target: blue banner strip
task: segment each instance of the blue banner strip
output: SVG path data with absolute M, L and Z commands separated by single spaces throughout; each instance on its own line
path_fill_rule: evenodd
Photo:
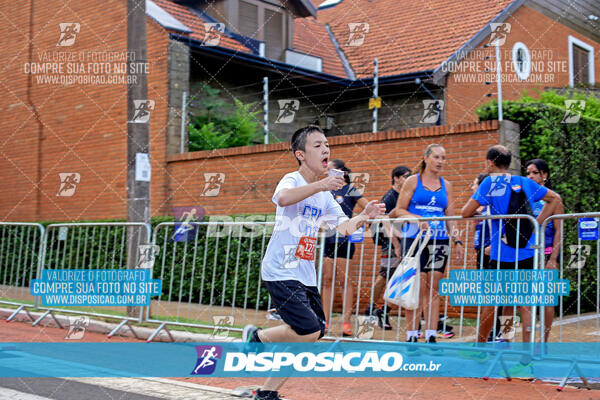
M 257 377 L 280 376 L 311 377 L 497 377 L 559 377 L 567 375 L 572 361 L 577 361 L 579 368 L 586 377 L 600 377 L 600 343 L 550 343 L 545 345 L 513 343 L 479 344 L 456 343 L 431 345 L 430 344 L 322 342 L 310 344 L 286 343 L 254 344 L 250 347 L 242 342 L 230 343 L 0 343 L 0 377 L 191 377 L 195 376 L 218 377 Z

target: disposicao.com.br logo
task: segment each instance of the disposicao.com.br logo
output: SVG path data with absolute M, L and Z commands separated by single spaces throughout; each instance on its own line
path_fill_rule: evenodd
M 282 351 L 283 352 L 265 352 L 255 353 L 231 352 L 226 354 L 224 365 L 224 372 L 264 372 L 273 371 L 306 372 L 333 373 L 342 372 L 351 373 L 388 372 L 437 371 L 442 364 L 431 361 L 427 363 L 404 363 L 402 354 L 395 352 L 386 352 L 382 353 L 375 351 L 357 352 L 322 352 L 318 353 L 308 352 L 295 353 Z

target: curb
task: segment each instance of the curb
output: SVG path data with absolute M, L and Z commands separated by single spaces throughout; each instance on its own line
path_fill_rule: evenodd
M 240 339 L 232 337 L 223 338 L 221 337 L 216 338 L 212 335 L 189 332 L 184 332 L 176 330 L 170 330 L 170 332 L 176 342 L 230 342 L 239 341 Z M 107 335 L 119 325 L 90 318 L 90 323 L 86 331 Z M 157 328 L 153 328 L 136 326 L 134 321 L 131 325 L 139 339 L 147 340 Z M 41 326 L 59 328 L 52 317 L 48 316 L 37 324 Z M 124 326 L 114 335 L 117 336 L 135 338 L 135 336 L 128 327 Z M 31 322 L 26 313 L 20 311 L 12 320 L 7 322 Z M 63 327 L 69 326 L 69 316 L 65 315 L 53 314 Z M 0 308 L 0 319 L 6 320 L 15 310 L 7 308 Z M 154 341 L 165 342 L 170 342 L 168 334 L 162 330 L 154 339 Z M 37 319 L 44 313 L 31 311 L 30 314 Z M 72 314 L 75 315 L 84 315 L 82 314 Z M 120 320 L 116 316 L 115 319 Z

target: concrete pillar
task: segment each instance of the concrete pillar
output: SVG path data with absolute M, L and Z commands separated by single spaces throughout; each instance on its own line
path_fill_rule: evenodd
M 170 40 L 168 48 L 168 90 L 169 112 L 167 124 L 167 155 L 180 153 L 182 100 L 184 91 L 188 93 L 188 104 L 190 97 L 189 87 L 190 73 L 190 50 L 188 46 L 178 41 Z M 184 137 L 185 145 L 183 151 L 187 151 L 187 122 Z
M 512 161 L 509 170 L 511 174 L 520 175 L 521 171 L 520 144 L 520 128 L 518 124 L 512 121 L 504 120 L 499 122 L 499 127 L 498 131 L 499 135 L 499 144 L 503 145 L 511 151 L 512 155 Z

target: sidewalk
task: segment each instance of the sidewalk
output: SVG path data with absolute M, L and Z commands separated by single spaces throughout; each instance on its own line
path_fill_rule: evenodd
M 404 399 L 469 400 L 482 399 L 491 400 L 554 399 L 587 400 L 600 397 L 599 392 L 566 387 L 562 393 L 556 392 L 556 386 L 537 382 L 495 380 L 485 381 L 481 379 L 450 378 L 291 378 L 281 390 L 282 395 L 291 400 L 318 400 L 341 399 L 347 400 Z M 148 378 L 79 378 L 65 380 L 69 382 L 80 382 L 127 392 L 167 399 L 236 399 L 229 391 L 240 386 L 261 385 L 265 379 L 200 378 L 195 377 L 166 379 Z M 68 342 L 64 338 L 67 330 L 53 327 L 41 326 L 31 327 L 31 323 L 1 321 L 0 342 Z M 134 342 L 138 340 L 132 338 L 114 337 L 108 340 L 106 335 L 87 331 L 81 342 Z M 67 397 L 60 400 L 76 400 Z

